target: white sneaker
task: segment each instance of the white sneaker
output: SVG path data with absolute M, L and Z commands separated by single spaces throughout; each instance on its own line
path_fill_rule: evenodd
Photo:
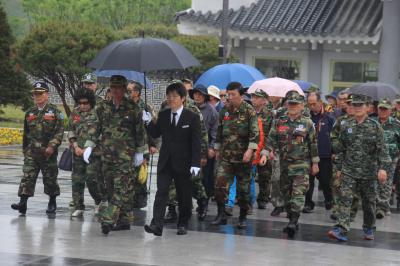
M 94 214 L 97 215 L 99 214 L 99 210 L 100 204 L 99 205 L 95 205 L 94 210 Z
M 71 217 L 82 217 L 84 212 L 83 210 L 75 210 L 71 215 Z

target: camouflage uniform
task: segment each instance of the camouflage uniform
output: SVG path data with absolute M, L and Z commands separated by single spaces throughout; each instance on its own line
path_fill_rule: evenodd
M 62 141 L 64 130 L 63 121 L 64 117 L 61 111 L 59 111 L 55 105 L 48 103 L 41 110 L 36 106 L 31 108 L 26 112 L 24 120 L 23 146 L 24 160 L 23 171 L 24 175 L 20 183 L 18 194 L 20 196 L 32 197 L 34 194 L 36 182 L 39 172 L 42 171 L 44 187 L 44 193 L 52 197 L 60 195 L 60 189 L 57 180 L 58 171 L 57 162 L 57 149 Z M 55 151 L 48 159 L 45 155 L 45 151 L 48 146 L 52 146 Z
M 341 179 L 338 211 L 337 215 L 338 221 L 335 227 L 340 227 L 343 233 L 347 233 L 350 228 L 350 210 L 354 194 L 358 192 L 361 198 L 364 212 L 364 221 L 363 226 L 364 230 L 371 230 L 375 228 L 376 189 L 377 169 L 389 170 L 390 166 L 390 158 L 386 147 L 384 143 L 384 135 L 381 126 L 371 118 L 367 117 L 363 122 L 358 124 L 354 118 L 350 119 L 340 129 L 336 149 L 338 157 L 336 161 L 337 170 L 341 172 Z M 361 95 L 353 95 L 352 103 L 364 103 L 367 101 L 365 96 Z
M 232 183 L 235 176 L 237 181 L 238 199 L 241 213 L 247 214 L 250 204 L 250 199 L 249 192 L 250 188 L 251 162 L 245 163 L 242 162 L 243 156 L 247 149 L 251 149 L 256 150 L 259 139 L 259 133 L 256 113 L 252 106 L 243 101 L 237 110 L 232 110 L 231 106 L 224 106 L 220 112 L 219 119 L 219 123 L 215 145 L 215 149 L 219 151 L 219 159 L 216 177 L 215 190 L 215 199 L 219 206 L 224 206 L 226 200 L 228 195 L 229 187 Z
M 96 107 L 96 112 L 99 120 L 98 133 L 101 137 L 102 157 L 102 169 L 109 190 L 112 190 L 112 196 L 107 208 L 101 214 L 102 225 L 112 225 L 117 222 L 123 224 L 129 223 L 129 215 L 128 213 L 131 209 L 131 203 L 133 199 L 133 181 L 132 177 L 135 175 L 133 158 L 136 153 L 143 153 L 147 150 L 145 130 L 141 117 L 140 109 L 129 100 L 124 97 L 117 109 L 112 101 L 106 101 L 103 105 Z
M 71 177 L 72 179 L 72 196 L 74 204 L 76 210 L 85 210 L 84 199 L 84 195 L 85 183 L 87 186 L 90 194 L 94 200 L 96 205 L 98 205 L 102 199 L 96 177 L 99 169 L 96 169 L 97 165 L 93 165 L 92 161 L 95 156 L 93 151 L 90 159 L 90 163 L 88 164 L 84 161 L 82 156 L 79 157 L 73 154 L 73 168 Z M 96 148 L 97 134 L 97 119 L 94 108 L 88 112 L 81 112 L 76 108 L 71 115 L 69 123 L 70 130 L 68 134 L 68 139 L 71 144 L 76 143 L 80 148 L 84 149 L 90 147 L 94 149 Z
M 270 132 L 267 146 L 270 151 L 277 151 L 279 155 L 280 167 L 280 190 L 283 195 L 284 204 L 289 215 L 294 214 L 298 216 L 304 205 L 305 199 L 305 194 L 308 189 L 308 176 L 310 165 L 310 161 L 317 164 L 319 160 L 317 148 L 316 136 L 312 121 L 308 118 L 302 115 L 291 121 L 287 115 L 283 115 L 275 120 Z

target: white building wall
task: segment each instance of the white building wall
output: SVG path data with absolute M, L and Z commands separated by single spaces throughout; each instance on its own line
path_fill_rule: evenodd
M 192 0 L 192 8 L 196 11 L 201 11 L 205 13 L 209 11 L 213 12 L 214 13 L 219 11 L 222 10 L 223 2 L 223 0 Z M 245 7 L 249 6 L 253 3 L 258 2 L 255 0 L 229 0 L 229 8 L 234 10 L 238 9 L 242 6 L 246 6 Z

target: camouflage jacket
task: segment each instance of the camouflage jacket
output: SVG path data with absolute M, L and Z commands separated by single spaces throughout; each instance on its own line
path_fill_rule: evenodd
M 243 159 L 243 156 L 247 149 L 257 150 L 259 139 L 259 132 L 256 112 L 251 105 L 243 101 L 237 110 L 233 110 L 230 106 L 224 106 L 221 110 L 219 116 L 218 127 L 215 148 L 220 151 L 220 159 L 226 161 L 236 163 L 241 163 Z
M 97 135 L 100 136 L 100 141 L 102 149 L 102 158 L 107 161 L 116 162 L 120 160 L 131 160 L 135 153 L 145 153 L 148 149 L 146 142 L 146 134 L 139 107 L 126 98 L 125 96 L 117 109 L 112 101 L 106 101 L 101 105 L 96 107 L 96 112 L 98 119 Z
M 271 151 L 273 150 L 278 152 L 281 160 L 289 162 L 304 162 L 309 163 L 311 160 L 314 164 L 319 162 L 316 133 L 311 119 L 302 115 L 292 121 L 286 114 L 274 120 L 273 124 L 268 137 L 267 150 Z
M 340 154 L 338 152 L 338 139 L 341 128 L 342 127 L 344 126 L 351 117 L 347 114 L 340 116 L 337 118 L 330 134 L 331 139 L 332 151 L 332 161 L 334 164 L 338 163 L 336 162 L 341 160 L 339 158 Z
M 387 147 L 391 160 L 394 160 L 398 158 L 400 149 L 400 122 L 396 119 L 392 117 L 389 117 L 387 121 L 383 124 L 378 120 L 384 131 L 384 141 Z
M 93 147 L 92 148 L 96 147 L 97 137 L 97 118 L 94 108 L 88 112 L 82 112 L 77 108 L 75 108 L 70 116 L 69 122 L 69 126 L 70 130 L 68 133 L 68 139 L 70 143 L 77 142 L 78 146 L 81 148 Z
M 23 150 L 30 149 L 41 151 L 39 152 L 44 152 L 45 148 L 51 146 L 56 149 L 61 143 L 63 138 L 64 128 L 63 119 L 64 121 L 64 116 L 62 112 L 53 104 L 47 103 L 41 111 L 37 106 L 36 106 L 29 109 L 25 114 L 24 122 L 23 143 Z
M 356 179 L 376 179 L 378 169 L 389 170 L 391 161 L 389 156 L 387 147 L 384 143 L 384 133 L 382 128 L 377 121 L 367 117 L 362 123 L 358 124 L 354 118 L 349 119 L 346 123 L 341 126 L 338 138 L 338 143 L 336 148 L 339 155 L 336 161 L 337 170 Z

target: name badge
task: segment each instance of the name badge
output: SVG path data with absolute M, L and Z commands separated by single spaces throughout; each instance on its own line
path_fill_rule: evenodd
M 189 125 L 183 125 L 182 128 L 189 128 Z

